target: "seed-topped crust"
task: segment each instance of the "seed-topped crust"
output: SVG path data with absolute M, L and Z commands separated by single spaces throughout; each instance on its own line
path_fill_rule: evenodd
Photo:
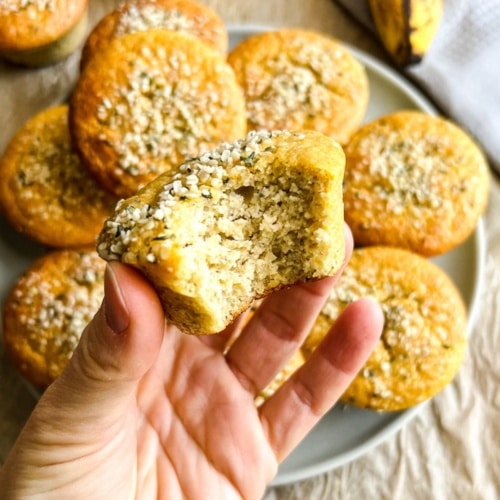
M 3 317 L 4 339 L 5 348 L 15 365 L 26 379 L 38 388 L 44 389 L 59 376 L 76 348 L 84 328 L 97 312 L 104 295 L 104 278 L 105 262 L 91 249 L 53 251 L 37 259 L 25 272 L 12 288 L 5 305 Z
M 245 139 L 222 145 L 182 164 L 175 170 L 164 174 L 141 190 L 137 195 L 119 204 L 113 217 L 108 220 L 98 240 L 98 251 L 105 260 L 120 260 L 143 271 L 159 291 L 168 318 L 185 332 L 198 334 L 219 332 L 240 312 L 247 308 L 254 299 L 265 295 L 271 290 L 309 279 L 317 279 L 333 274 L 340 266 L 344 257 L 342 186 L 344 155 L 340 146 L 330 138 L 318 133 L 263 132 L 251 132 Z
M 16 230 L 44 245 L 52 247 L 74 247 L 88 245 L 93 245 L 105 219 L 110 215 L 117 201 L 110 193 L 100 188 L 82 165 L 72 148 L 68 128 L 68 105 L 62 105 L 45 110 L 28 121 L 17 133 L 8 146 L 0 162 L 0 209 Z
M 107 189 L 122 197 L 132 196 L 142 186 L 183 161 L 224 141 L 234 140 L 244 136 L 246 131 L 244 98 L 230 67 L 221 56 L 193 36 L 165 30 L 155 30 L 126 35 L 114 40 L 101 52 L 95 55 L 85 68 L 78 82 L 70 104 L 70 127 L 75 145 L 85 164 Z
M 244 91 L 247 104 L 248 130 L 267 129 L 316 130 L 332 137 L 341 143 L 345 143 L 362 122 L 367 108 L 369 93 L 369 84 L 365 69 L 344 45 L 338 41 L 318 33 L 295 29 L 284 29 L 262 33 L 246 39 L 234 48 L 228 56 L 228 61 L 234 69 L 238 80 Z
M 356 245 L 387 245 L 405 248 L 426 256 L 436 255 L 447 251 L 462 243 L 474 230 L 486 206 L 489 187 L 489 171 L 487 163 L 479 147 L 467 134 L 456 125 L 440 117 L 430 116 L 418 111 L 401 111 L 379 118 L 364 126 L 354 135 L 345 149 L 347 161 L 344 191 L 346 220 L 352 229 Z
M 215 11 L 208 6 L 192 0 L 138 0 L 126 2 L 122 4 L 102 19 L 91 32 L 85 44 L 82 52 L 81 67 L 83 68 L 95 53 L 99 52 L 115 38 L 135 32 L 161 28 L 188 33 L 199 38 L 215 50 L 225 55 L 228 47 L 228 37 L 227 30 L 222 20 Z
M 89 0 L 0 0 L 0 52 L 15 54 L 42 48 L 55 42 L 73 29 L 84 16 Z
M 461 366 L 466 346 L 466 310 L 459 292 L 454 284 L 444 271 L 428 260 L 406 250 L 388 247 L 375 246 L 355 250 L 349 263 L 332 292 L 303 347 L 307 357 L 314 350 L 344 308 L 350 303 L 362 297 L 371 297 L 379 302 L 384 313 L 385 323 L 382 335 L 370 357 L 342 397 L 342 401 L 363 408 L 388 411 L 402 410 L 424 401 L 436 394 L 451 381 Z

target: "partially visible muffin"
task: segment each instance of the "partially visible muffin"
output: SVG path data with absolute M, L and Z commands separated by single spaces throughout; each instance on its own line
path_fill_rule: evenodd
M 35 67 L 53 64 L 67 57 L 75 51 L 86 35 L 88 0 L 1 0 L 0 5 L 0 55 L 12 62 Z
M 274 378 L 259 394 L 256 399 L 256 405 L 258 406 L 274 395 L 275 392 L 290 379 L 293 374 L 305 363 L 305 356 L 301 349 L 298 349 L 282 369 L 278 373 Z
M 330 136 L 341 143 L 345 143 L 362 122 L 367 108 L 369 96 L 369 81 L 364 67 L 341 42 L 318 33 L 297 29 L 283 29 L 257 34 L 242 41 L 229 53 L 228 62 L 233 68 L 239 83 L 244 90 L 247 106 L 248 130 L 261 129 L 315 130 Z
M 364 408 L 382 411 L 395 411 L 405 409 L 429 399 L 450 383 L 462 364 L 466 347 L 467 314 L 462 298 L 455 285 L 443 270 L 425 258 L 406 250 L 388 247 L 374 246 L 354 250 L 351 260 L 330 295 L 316 323 L 302 347 L 307 358 L 324 337 L 335 320 L 348 304 L 362 297 L 371 297 L 380 303 L 385 319 L 382 335 L 370 357 L 341 398 L 344 403 Z
M 489 189 L 489 170 L 487 162 L 480 148 L 468 134 L 455 124 L 440 117 L 428 115 L 419 111 L 400 111 L 376 119 L 360 128 L 345 147 L 346 157 L 346 171 L 344 189 L 345 215 L 357 245 L 387 245 L 405 248 L 425 256 L 434 256 L 445 252 L 462 243 L 474 230 L 486 207 Z
M 144 188 L 135 196 L 118 204 L 115 213 L 107 222 L 98 240 L 98 252 L 105 260 L 118 260 L 136 267 L 147 276 L 160 295 L 168 319 L 186 333 L 203 334 L 220 332 L 256 299 L 276 289 L 301 281 L 317 279 L 334 274 L 343 262 L 345 247 L 343 227 L 342 181 L 345 158 L 341 146 L 332 139 L 316 132 L 300 133 L 259 131 L 250 133 L 245 139 L 222 145 L 182 164 L 178 168 L 159 177 Z
M 92 31 L 86 41 L 82 51 L 81 68 L 85 66 L 95 53 L 100 52 L 112 40 L 127 34 L 159 28 L 188 33 L 197 37 L 215 50 L 225 55 L 228 47 L 228 37 L 227 30 L 222 20 L 214 10 L 208 6 L 193 0 L 133 0 L 122 4 L 103 18 Z
M 8 145 L 4 154 L 0 159 L 0 208 L 6 218 L 15 229 L 39 243 L 51 247 L 75 247 L 95 244 L 96 236 L 100 231 L 105 220 L 113 210 L 117 199 L 99 186 L 82 165 L 72 148 L 68 126 L 68 105 L 60 105 L 41 112 L 29 120 L 17 133 Z
M 32 384 L 40 389 L 44 389 L 58 377 L 74 352 L 84 328 L 97 312 L 104 295 L 104 278 L 105 262 L 91 249 L 52 251 L 35 260 L 14 285 L 7 298 L 3 312 L 4 345 L 7 352 L 20 373 Z
M 224 142 L 239 139 L 246 134 L 245 105 L 243 95 L 232 70 L 223 57 L 193 36 L 166 30 L 153 30 L 126 35 L 116 39 L 89 61 L 78 81 L 70 103 L 70 128 L 75 146 L 86 166 L 105 188 L 120 197 L 128 197 L 154 178 L 185 160 Z

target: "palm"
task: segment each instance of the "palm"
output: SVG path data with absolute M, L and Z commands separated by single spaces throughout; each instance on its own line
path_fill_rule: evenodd
M 139 384 L 137 396 L 138 426 L 136 430 L 137 441 L 137 489 L 139 493 L 152 493 L 152 497 L 178 498 L 182 496 L 190 498 L 203 498 L 207 491 L 213 492 L 214 498 L 238 498 L 245 492 L 247 498 L 255 497 L 264 490 L 266 482 L 270 480 L 269 466 L 272 472 L 277 465 L 275 456 L 263 432 L 258 413 L 251 395 L 242 387 L 220 352 L 206 345 L 199 338 L 173 335 L 163 342 L 158 361 Z M 256 463 L 261 465 L 259 481 L 255 484 L 255 477 L 249 478 L 247 473 L 250 467 L 254 468 Z M 129 453 L 136 453 L 133 440 L 125 444 Z
M 167 327 L 156 293 L 142 277 L 124 266 L 117 266 L 115 278 L 108 276 L 105 303 L 87 329 L 66 370 L 48 389 L 38 404 L 0 472 L 0 489 L 6 499 L 38 497 L 81 499 L 140 498 L 259 498 L 276 472 L 277 466 L 337 399 L 368 356 L 382 328 L 382 312 L 372 303 L 360 301 L 349 306 L 305 365 L 269 399 L 257 409 L 253 399 L 272 379 L 303 341 L 333 284 L 334 278 L 294 287 L 269 296 L 228 349 L 227 342 L 232 331 L 209 337 L 186 336 L 171 326 Z M 121 291 L 112 281 L 120 282 Z

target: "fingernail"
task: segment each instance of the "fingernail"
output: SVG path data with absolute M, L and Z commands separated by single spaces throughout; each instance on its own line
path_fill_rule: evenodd
M 110 328 L 117 334 L 123 333 L 129 327 L 129 313 L 115 272 L 113 268 L 113 264 L 109 264 L 106 266 L 105 277 L 105 291 L 104 308 L 106 320 Z

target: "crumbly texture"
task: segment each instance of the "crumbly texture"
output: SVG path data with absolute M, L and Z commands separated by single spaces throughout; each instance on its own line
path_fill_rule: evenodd
M 382 335 L 370 357 L 342 397 L 342 402 L 363 408 L 385 411 L 403 410 L 431 398 L 451 381 L 461 366 L 466 346 L 466 310 L 459 292 L 446 273 L 430 261 L 406 250 L 388 247 L 375 246 L 354 250 L 351 260 L 331 294 L 303 347 L 307 358 L 324 337 L 335 320 L 348 304 L 362 297 L 370 297 L 380 303 L 385 319 Z
M 29 120 L 17 133 L 8 146 L 0 162 L 0 209 L 7 219 L 16 230 L 44 245 L 51 247 L 75 247 L 95 244 L 96 236 L 100 231 L 105 220 L 113 211 L 117 199 L 106 191 L 100 188 L 82 165 L 72 148 L 68 128 L 68 105 L 61 105 L 44 111 Z
M 91 32 L 82 50 L 81 67 L 83 68 L 95 53 L 99 52 L 115 38 L 135 32 L 156 29 L 164 29 L 188 33 L 197 37 L 215 50 L 225 55 L 228 47 L 228 37 L 227 30 L 222 20 L 215 11 L 208 6 L 192 0 L 137 0 L 123 3 L 103 18 Z
M 169 319 L 185 332 L 197 334 L 214 333 L 221 331 L 256 298 L 263 296 L 272 290 L 297 282 L 332 275 L 340 266 L 344 257 L 342 182 L 345 157 L 341 147 L 332 139 L 315 132 L 300 133 L 260 131 L 250 133 L 245 139 L 226 144 L 182 164 L 174 171 L 166 173 L 148 185 L 135 196 L 119 204 L 113 217 L 108 220 L 98 240 L 98 251 L 105 260 L 120 260 L 143 271 L 158 291 Z
M 0 52 L 10 54 L 10 53 L 22 55 L 23 52 L 41 48 L 53 43 L 68 33 L 75 27 L 85 14 L 88 6 L 88 0 L 0 0 Z
M 239 139 L 246 134 L 245 107 L 244 98 L 231 69 L 223 57 L 192 36 L 165 30 L 155 30 L 126 35 L 116 39 L 94 57 L 84 69 L 73 94 L 70 106 L 70 128 L 75 146 L 85 164 L 106 189 L 121 197 L 132 196 L 142 186 L 185 160 L 224 142 Z
M 243 41 L 230 52 L 228 59 L 244 91 L 247 104 L 248 130 L 267 129 L 316 130 L 332 137 L 341 143 L 345 143 L 362 122 L 366 111 L 369 95 L 369 83 L 365 69 L 344 45 L 338 41 L 318 33 L 295 29 L 284 29 L 258 34 Z
M 8 354 L 22 375 L 37 388 L 44 389 L 58 377 L 74 352 L 84 328 L 97 312 L 104 295 L 104 276 L 105 262 L 91 249 L 53 251 L 37 259 L 16 282 L 6 301 L 3 313 L 4 345 Z
M 462 130 L 456 125 L 439 117 L 430 116 L 418 111 L 401 111 L 379 118 L 364 126 L 353 136 L 346 148 L 346 171 L 344 189 L 346 220 L 352 229 L 356 245 L 387 245 L 405 248 L 426 256 L 438 255 L 451 249 L 463 242 L 474 230 L 487 204 L 489 185 L 489 171 L 487 163 L 478 145 Z

